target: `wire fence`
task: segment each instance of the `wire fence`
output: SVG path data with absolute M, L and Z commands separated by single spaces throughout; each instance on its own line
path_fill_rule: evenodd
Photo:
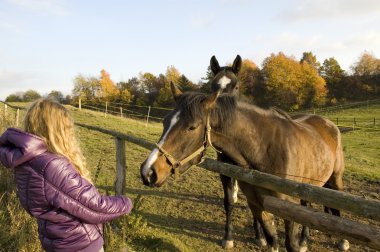
M 150 120 L 157 121 L 163 121 L 164 117 L 171 111 L 174 109 L 170 108 L 150 106 L 134 105 L 125 103 L 109 102 L 102 102 L 94 103 L 96 102 L 88 103 L 82 103 L 80 102 L 78 106 L 81 108 L 85 108 L 102 112 L 106 115 L 107 114 L 118 115 L 122 117 L 134 118 L 135 119 L 146 120 L 148 123 Z
M 125 103 L 109 102 L 79 103 L 77 107 L 104 113 L 104 117 L 108 114 L 128 118 L 137 119 L 143 121 L 148 125 L 149 121 L 161 122 L 168 113 L 174 109 L 170 108 L 149 106 L 134 105 Z M 379 129 L 380 121 L 380 115 L 375 114 L 371 116 L 364 117 L 359 115 L 351 116 L 341 116 L 329 115 L 329 113 L 336 113 L 345 109 L 368 106 L 376 104 L 380 104 L 380 99 L 368 101 L 359 102 L 317 109 L 315 110 L 306 110 L 301 113 L 307 113 L 322 114 L 333 122 L 338 126 L 344 128 L 348 128 L 352 130 L 360 129 L 364 128 L 369 129 Z M 4 105 L 1 109 L 2 121 L 4 121 L 6 117 L 8 121 L 12 113 L 8 112 L 8 108 L 12 108 L 14 112 L 11 119 L 14 120 L 16 126 L 18 126 L 20 122 L 20 110 L 24 110 L 25 107 L 16 106 L 6 102 L 0 101 Z

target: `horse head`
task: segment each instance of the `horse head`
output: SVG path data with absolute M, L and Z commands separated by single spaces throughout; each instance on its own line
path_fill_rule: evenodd
M 232 65 L 233 66 L 228 66 L 220 67 L 218 62 L 215 56 L 211 56 L 210 65 L 212 71 L 215 76 L 211 82 L 211 88 L 213 92 L 219 91 L 222 93 L 227 92 L 225 93 L 237 94 L 239 90 L 238 80 L 237 79 L 237 75 L 240 70 L 242 63 L 241 56 L 237 55 Z
M 163 185 L 167 178 L 172 174 L 178 175 L 183 173 L 193 165 L 200 163 L 203 159 L 208 142 L 209 135 L 207 115 L 214 105 L 219 94 L 218 91 L 208 96 L 204 94 L 197 93 L 193 96 L 192 93 L 183 93 L 171 82 L 171 90 L 177 105 L 175 109 L 166 116 L 163 122 L 163 132 L 158 143 L 149 156 L 141 165 L 140 170 L 141 176 L 144 184 L 150 186 L 159 186 Z M 189 108 L 188 104 L 197 104 L 197 110 Z

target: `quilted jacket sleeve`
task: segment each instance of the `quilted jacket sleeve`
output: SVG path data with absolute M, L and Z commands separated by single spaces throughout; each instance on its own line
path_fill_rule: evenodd
M 95 187 L 80 175 L 74 167 L 64 158 L 60 158 L 52 161 L 48 164 L 44 172 L 45 184 L 45 196 L 48 203 L 55 207 L 60 208 L 66 211 L 70 214 L 87 223 L 96 224 L 107 222 L 122 215 L 130 213 L 133 206 L 131 200 L 124 196 L 109 196 L 101 195 Z

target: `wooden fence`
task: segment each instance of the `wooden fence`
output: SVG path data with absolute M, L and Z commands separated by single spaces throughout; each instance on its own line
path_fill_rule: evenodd
M 324 188 L 314 186 L 280 178 L 276 176 L 253 170 L 246 170 L 238 166 L 223 163 L 207 158 L 199 166 L 205 169 L 225 175 L 251 184 L 260 187 L 280 193 L 292 196 L 311 202 L 317 203 L 332 208 L 343 210 L 353 214 L 380 221 L 380 201 L 367 199 L 357 196 Z M 333 216 L 316 210 L 291 203 L 274 197 L 269 196 L 264 199 L 264 206 L 265 210 L 285 219 L 292 220 L 330 234 L 339 236 L 375 249 L 380 249 L 380 228 L 339 217 Z M 151 150 L 156 147 L 154 144 L 145 140 L 114 131 L 94 126 L 76 123 L 77 126 L 97 131 L 113 136 L 115 140 L 116 148 L 116 171 L 115 190 L 116 194 L 124 194 L 125 188 L 126 171 L 127 167 L 126 161 L 125 140 L 132 143 Z
M 206 158 L 204 162 L 198 166 L 251 184 L 260 187 L 316 203 L 333 208 L 343 210 L 356 215 L 380 221 L 380 201 L 367 199 L 347 193 L 300 183 L 257 171 L 253 170 L 246 170 L 238 166 L 219 162 L 208 158 Z M 380 249 L 380 228 L 375 226 L 364 224 L 339 217 L 334 216 L 309 208 L 268 196 L 264 201 L 264 206 L 265 210 L 283 218 L 292 220 L 330 234 L 339 236 L 376 249 Z M 126 167 L 125 148 L 124 140 L 130 142 L 151 150 L 156 147 L 154 144 L 143 139 L 134 137 L 118 132 L 102 128 L 78 123 L 78 126 L 113 136 L 115 139 L 117 152 L 116 157 L 117 174 L 115 184 L 115 192 L 118 194 L 123 194 L 125 189 L 125 171 Z

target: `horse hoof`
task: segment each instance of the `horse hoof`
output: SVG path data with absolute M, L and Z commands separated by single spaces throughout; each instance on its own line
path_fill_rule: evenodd
M 255 239 L 254 240 L 254 244 L 255 244 L 260 247 L 264 247 L 267 246 L 267 243 L 265 239 L 263 238 L 259 239 L 257 238 Z
M 301 246 L 299 252 L 306 252 L 308 248 L 306 247 L 308 246 Z
M 344 239 L 342 239 L 339 244 L 339 250 L 343 251 L 347 251 L 349 249 L 350 245 L 348 240 Z
M 279 249 L 277 248 L 270 247 L 268 250 L 268 252 L 279 252 Z
M 234 241 L 232 240 L 223 240 L 222 243 L 222 247 L 225 249 L 230 249 L 234 247 Z

